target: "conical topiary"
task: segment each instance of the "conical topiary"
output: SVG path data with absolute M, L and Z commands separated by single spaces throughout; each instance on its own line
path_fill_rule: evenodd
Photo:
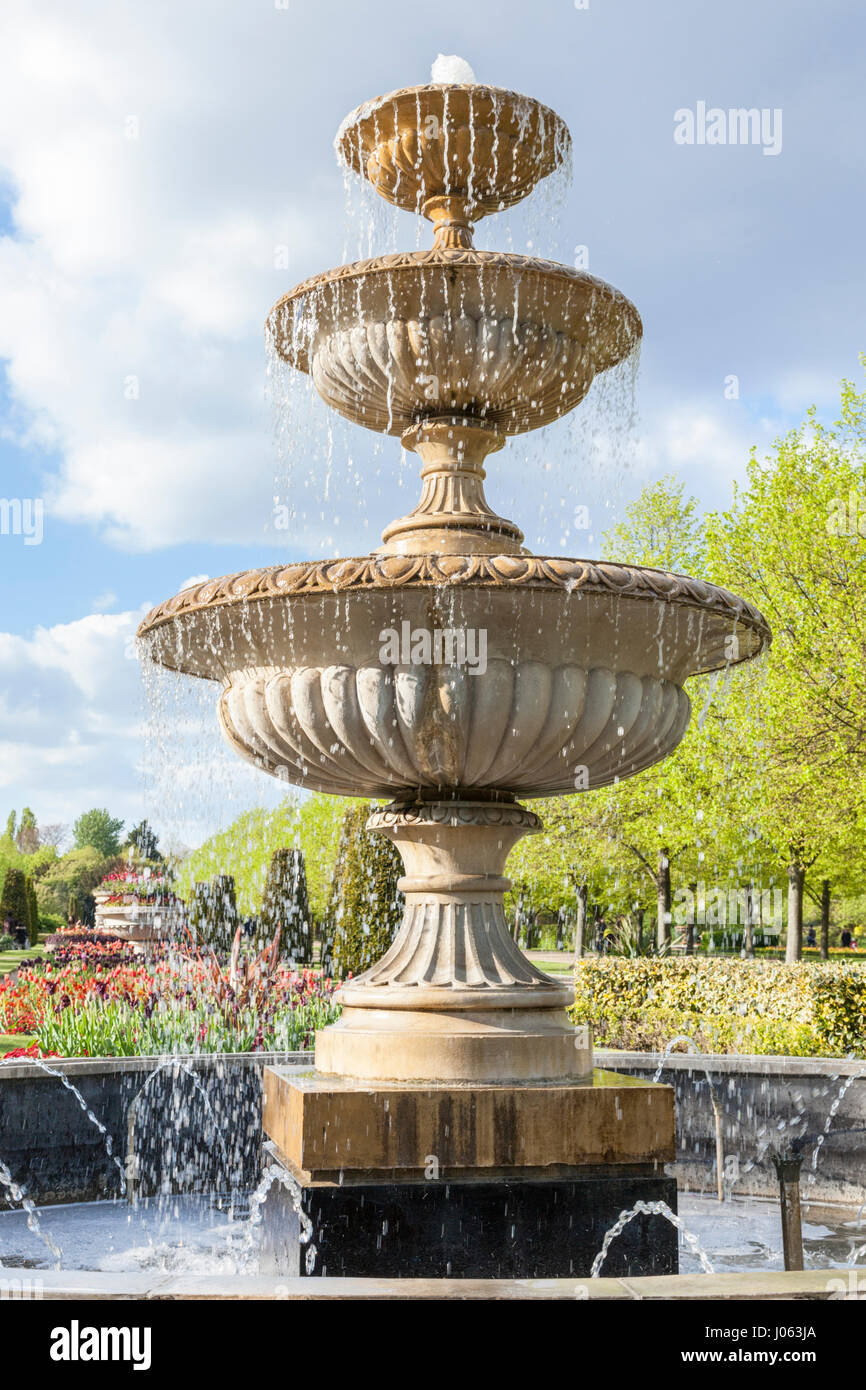
M 284 847 L 276 850 L 272 856 L 264 889 L 260 919 L 261 925 L 261 948 L 272 941 L 279 927 L 281 931 L 281 952 L 294 966 L 310 965 L 312 958 L 312 936 L 304 857 L 300 849 Z
M 342 818 L 338 845 L 333 868 L 325 914 L 320 923 L 319 932 L 320 953 L 319 962 L 323 975 L 331 978 L 333 970 L 334 940 L 342 893 L 343 867 L 347 859 L 351 828 L 349 816 L 347 812 Z
M 385 836 L 365 830 L 369 807 L 354 807 L 344 817 L 335 875 L 339 882 L 339 892 L 334 912 L 332 973 L 336 979 L 361 973 L 382 956 L 394 939 L 402 917 L 404 900 L 396 882 L 403 872 L 402 862 L 396 849 Z
M 28 901 L 28 925 L 30 945 L 34 947 L 38 946 L 39 926 L 39 913 L 35 887 L 31 877 L 26 877 L 26 889 Z
M 209 947 L 221 955 L 230 953 L 239 920 L 236 902 L 234 877 L 223 873 L 210 881 L 195 883 L 189 906 L 189 927 L 197 944 Z
M 31 908 L 27 876 L 21 868 L 9 867 L 6 872 L 0 896 L 0 931 L 4 921 L 8 920 L 13 928 L 22 927 L 26 929 L 30 938 L 31 930 Z

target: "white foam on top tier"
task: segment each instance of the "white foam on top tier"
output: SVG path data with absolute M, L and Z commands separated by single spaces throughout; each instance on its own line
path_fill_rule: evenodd
M 431 74 L 431 79 L 434 84 L 476 84 L 476 78 L 472 68 L 464 59 L 456 55 L 444 55 L 440 53 L 432 65 Z

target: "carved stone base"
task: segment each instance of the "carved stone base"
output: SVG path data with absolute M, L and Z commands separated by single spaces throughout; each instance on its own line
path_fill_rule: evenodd
M 386 1079 L 402 1082 L 422 1082 L 436 1079 L 459 1083 L 507 1083 L 516 1081 L 589 1080 L 592 1070 L 592 1044 L 587 1028 L 573 1028 L 564 1009 L 407 1010 L 346 1007 L 339 1021 L 316 1035 L 316 1068 L 322 1074 L 369 1080 Z
M 471 1082 L 582 1080 L 591 1073 L 591 1044 L 584 1030 L 574 1030 L 564 1010 L 574 997 L 570 984 L 548 977 L 523 955 L 508 932 L 502 898 L 510 884 L 502 874 L 508 853 L 522 835 L 540 830 L 539 817 L 514 803 L 465 800 L 389 806 L 371 813 L 367 827 L 387 835 L 398 847 L 408 873 L 397 882 L 407 897 L 404 918 L 392 946 L 374 966 L 342 987 L 339 997 L 345 1008 L 340 1021 L 316 1035 L 316 1065 L 320 1072 L 365 1080 Z

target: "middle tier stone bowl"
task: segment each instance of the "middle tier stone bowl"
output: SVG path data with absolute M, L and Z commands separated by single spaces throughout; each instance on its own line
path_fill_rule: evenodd
M 583 271 L 531 257 L 498 252 L 437 248 L 391 255 L 341 267 L 301 283 L 275 305 L 268 319 L 268 333 L 278 354 L 294 368 L 310 373 L 321 398 L 347 418 L 378 432 L 400 435 L 422 417 L 452 414 L 480 419 L 507 436 L 541 427 L 567 414 L 585 397 L 595 376 L 627 357 L 642 336 L 639 312 L 620 291 Z

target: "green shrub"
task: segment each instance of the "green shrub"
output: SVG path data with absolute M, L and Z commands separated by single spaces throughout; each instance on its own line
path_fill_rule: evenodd
M 277 929 L 281 928 L 281 953 L 297 966 L 309 965 L 312 959 L 312 934 L 304 858 L 300 849 L 283 847 L 275 851 L 271 859 L 264 891 L 260 918 L 262 940 L 258 945 L 261 950 L 265 943 L 272 941 Z
M 805 1056 L 866 1055 L 866 968 L 855 963 L 799 964 L 718 958 L 614 959 L 584 958 L 576 968 L 573 1020 L 591 1025 L 596 1045 L 629 1050 L 660 1050 L 677 1034 L 689 1035 L 702 1051 Z
M 332 924 L 332 954 L 327 941 L 323 944 L 323 956 L 330 955 L 330 969 L 335 979 L 364 971 L 381 957 L 394 939 L 402 917 L 404 898 L 397 888 L 397 881 L 403 871 L 401 858 L 387 837 L 365 830 L 370 807 L 361 805 L 346 812 L 343 822 L 335 872 L 333 906 L 328 915 Z

